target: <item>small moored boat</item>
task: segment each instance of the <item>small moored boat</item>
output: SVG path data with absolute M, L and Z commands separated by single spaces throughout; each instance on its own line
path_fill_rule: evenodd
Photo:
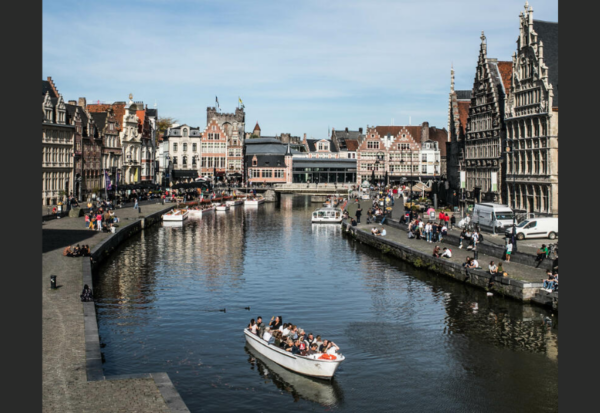
M 172 210 L 162 215 L 162 217 L 163 221 L 182 221 L 188 218 L 189 213 L 187 209 L 172 209 Z
M 311 222 L 316 223 L 340 223 L 343 218 L 343 211 L 339 208 L 335 208 L 327 207 L 325 208 L 321 208 L 313 212 L 312 215 Z
M 341 363 L 346 359 L 342 354 L 333 355 L 323 354 L 318 354 L 307 356 L 302 356 L 288 352 L 271 344 L 254 334 L 249 329 L 244 329 L 246 341 L 251 347 L 270 360 L 292 371 L 312 377 L 331 380 Z
M 229 205 L 224 204 L 220 204 L 215 207 L 216 211 L 228 211 L 230 209 Z
M 249 206 L 258 205 L 264 203 L 265 201 L 264 197 L 261 195 L 259 195 L 255 197 L 253 196 L 248 197 L 244 202 L 244 205 Z
M 243 205 L 244 203 L 244 199 L 242 198 L 237 198 L 239 199 L 231 200 L 226 201 L 226 205 L 231 206 L 229 207 L 234 206 Z

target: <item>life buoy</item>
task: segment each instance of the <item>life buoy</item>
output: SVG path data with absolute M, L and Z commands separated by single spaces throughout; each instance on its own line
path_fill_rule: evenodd
M 327 354 L 323 354 L 319 357 L 319 359 L 334 360 L 338 358 L 334 355 Z

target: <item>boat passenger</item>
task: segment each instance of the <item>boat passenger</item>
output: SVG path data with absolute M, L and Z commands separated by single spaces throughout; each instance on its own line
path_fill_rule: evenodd
M 284 336 L 288 336 L 290 333 L 291 332 L 289 327 L 290 325 L 286 323 L 286 324 L 283 325 L 282 335 Z
M 323 342 L 320 335 L 317 335 L 315 341 L 313 342 L 316 342 L 319 347 L 323 344 Z
M 312 343 L 309 350 L 308 351 L 308 355 L 319 354 L 318 347 L 317 343 L 315 342 L 316 343 Z
M 263 322 L 262 321 L 262 317 L 260 316 L 258 316 L 256 320 L 256 324 L 258 329 L 258 335 L 262 337 L 265 331 L 265 326 Z
M 336 355 L 339 350 L 340 350 L 339 348 L 334 342 L 330 341 L 327 347 L 327 349 L 326 353 L 332 355 Z
M 293 352 L 294 343 L 293 342 L 291 339 L 292 338 L 288 338 L 285 344 L 285 351 L 289 352 Z
M 269 325 L 270 326 L 272 330 L 280 329 L 281 331 L 280 327 L 282 327 L 282 319 L 280 316 L 272 317 L 270 322 Z
M 251 319 L 250 323 L 248 327 L 251 331 L 252 333 L 256 335 L 257 333 L 257 326 L 254 319 Z
M 314 335 L 313 337 L 313 333 L 309 333 L 307 338 L 306 339 L 306 340 L 310 347 L 311 344 L 312 345 L 315 340 Z
M 327 352 L 329 341 L 326 339 L 325 338 L 319 348 L 319 351 L 323 353 Z
M 271 335 L 269 327 L 266 327 L 265 330 L 263 337 L 264 340 L 268 342 L 268 344 L 274 344 L 275 340 L 275 338 Z

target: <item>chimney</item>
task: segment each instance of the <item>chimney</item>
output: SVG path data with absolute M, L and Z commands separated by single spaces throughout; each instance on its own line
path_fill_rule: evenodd
M 421 137 L 421 143 L 423 143 L 428 140 L 429 140 L 429 126 L 428 122 L 423 122 L 422 126 Z
M 70 100 L 69 99 L 68 104 L 72 105 L 77 106 L 77 102 L 74 100 Z
M 84 97 L 80 97 L 78 100 L 78 106 L 80 106 L 84 108 L 85 110 L 86 108 L 86 98 Z
M 357 130 L 359 130 L 359 134 L 363 134 L 363 128 L 361 127 Z
M 348 132 L 349 131 L 347 126 L 345 129 L 345 132 Z

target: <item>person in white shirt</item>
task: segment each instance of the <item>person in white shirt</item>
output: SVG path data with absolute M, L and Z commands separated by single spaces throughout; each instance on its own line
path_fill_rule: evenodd
M 386 236 L 386 230 L 384 227 L 381 231 L 381 235 L 380 233 L 381 236 Z
M 330 341 L 327 348 L 326 353 L 332 355 L 336 355 L 336 353 L 340 350 L 339 348 L 334 342 Z
M 282 332 L 283 336 L 288 336 L 290 332 L 289 327 L 288 329 L 288 324 L 284 324 Z
M 474 260 L 471 260 L 471 262 L 469 266 L 469 268 L 474 269 L 475 269 L 479 268 L 479 264 L 477 260 L 476 259 L 472 259 Z
M 268 342 L 272 338 L 272 334 L 270 332 L 270 327 L 266 327 L 263 335 L 263 339 Z
M 449 248 L 445 247 L 443 249 L 443 254 L 442 252 L 441 257 L 450 258 L 452 257 L 452 252 Z
M 495 275 L 497 272 L 497 267 L 494 263 L 494 261 L 491 261 L 489 266 L 489 270 L 490 274 Z

